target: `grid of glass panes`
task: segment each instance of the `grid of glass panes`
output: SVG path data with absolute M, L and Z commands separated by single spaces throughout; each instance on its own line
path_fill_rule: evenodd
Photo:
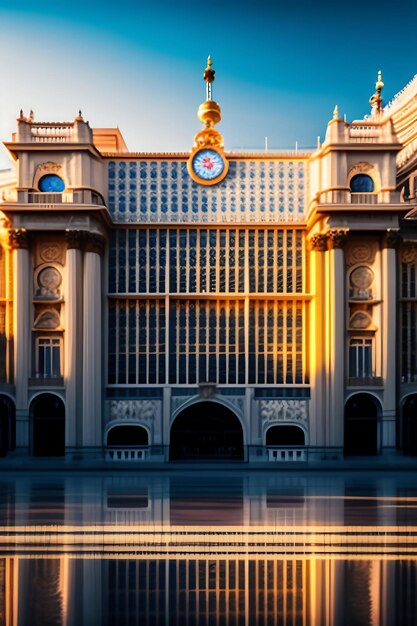
M 36 341 L 37 345 L 37 361 L 36 376 L 42 378 L 59 377 L 61 374 L 61 342 L 60 338 L 44 337 L 38 337 Z
M 305 326 L 305 301 L 286 301 L 230 300 L 170 299 L 168 314 L 164 300 L 111 299 L 109 307 L 109 384 L 195 384 L 208 381 L 222 384 L 307 384 L 303 350 L 303 330 Z
M 245 338 L 244 301 L 215 301 L 181 300 L 170 303 L 169 339 L 169 383 L 174 384 L 182 383 L 189 384 L 211 381 L 220 384 L 245 384 Z
M 208 228 L 170 229 L 140 228 L 118 230 L 113 233 L 109 256 L 109 293 L 116 293 L 246 293 L 303 293 L 303 231 L 295 229 L 262 229 Z
M 307 190 L 307 171 L 305 159 L 301 158 L 253 159 L 231 160 L 227 177 L 220 183 L 212 187 L 195 184 L 188 174 L 185 160 L 154 159 L 130 161 L 108 161 L 108 205 L 114 221 L 121 223 L 156 223 L 171 222 L 175 223 L 240 222 L 303 222 L 305 217 Z
M 362 337 L 358 338 L 351 338 L 349 344 L 349 377 L 364 378 L 371 378 L 374 374 L 373 361 L 372 338 L 365 338 Z
M 402 345 L 401 372 L 401 378 L 402 382 L 417 382 L 417 287 L 416 283 L 417 269 L 417 262 L 411 263 L 401 263 L 400 270 L 400 276 L 401 280 L 400 291 L 402 300 L 401 305 L 401 341 Z
M 109 343 L 108 378 L 109 384 L 164 384 L 166 380 L 165 354 L 166 348 L 166 325 L 165 304 L 164 300 L 109 300 Z
M 306 384 L 303 348 L 303 333 L 305 313 L 305 304 L 301 301 L 292 302 L 262 301 L 250 301 L 249 308 L 249 328 L 248 339 L 249 343 L 248 382 L 259 384 Z

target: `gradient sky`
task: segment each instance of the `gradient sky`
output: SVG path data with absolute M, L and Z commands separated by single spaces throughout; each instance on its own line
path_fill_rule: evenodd
M 386 102 L 417 73 L 415 34 L 417 19 L 417 2 L 408 0 L 395 4 L 391 1 L 367 2 L 353 0 L 348 3 L 268 0 L 249 2 L 187 2 L 183 0 L 87 1 L 78 4 L 68 0 L 0 0 L 0 139 L 10 139 L 20 107 L 27 114 L 32 108 L 38 121 L 68 121 L 73 119 L 80 108 L 91 126 L 119 126 L 131 151 L 188 150 L 201 126 L 196 117 L 197 106 L 206 98 L 202 76 L 208 54 L 212 55 L 216 76 L 213 96 L 222 106 L 223 120 L 219 127 L 224 136 L 226 148 L 263 148 L 265 135 L 271 148 L 310 147 L 314 146 L 318 135 L 322 138 L 336 102 L 348 120 L 361 118 L 370 111 L 368 101 L 373 91 L 378 68 L 383 71 L 384 97 Z M 0 166 L 4 167 L 7 162 L 4 150 L 0 154 Z

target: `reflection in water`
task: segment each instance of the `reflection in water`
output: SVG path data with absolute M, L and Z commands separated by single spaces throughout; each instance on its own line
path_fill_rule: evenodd
M 124 626 L 130 624 L 156 626 L 404 626 L 417 624 L 417 493 L 413 476 L 366 475 L 262 474 L 195 474 L 191 477 L 178 473 L 157 475 L 107 474 L 83 477 L 78 474 L 24 476 L 2 478 L 0 488 L 0 626 Z

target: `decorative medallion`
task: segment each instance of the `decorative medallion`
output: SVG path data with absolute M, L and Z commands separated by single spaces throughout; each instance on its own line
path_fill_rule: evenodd
M 402 263 L 409 264 L 415 263 L 417 259 L 417 245 L 412 242 L 406 242 L 401 246 L 400 251 L 400 259 Z
M 208 64 L 204 73 L 204 79 L 206 83 L 206 101 L 200 105 L 198 113 L 199 119 L 206 127 L 195 136 L 195 144 L 192 150 L 189 160 L 187 162 L 187 170 L 193 180 L 199 184 L 204 185 L 213 185 L 218 183 L 224 179 L 228 171 L 228 163 L 223 150 L 224 146 L 223 137 L 214 127 L 221 119 L 221 109 L 217 102 L 212 100 L 212 84 L 215 78 L 215 72 L 212 68 L 211 58 L 208 56 Z
M 61 273 L 54 267 L 48 266 L 40 271 L 37 277 L 38 288 L 36 292 L 36 297 L 52 299 L 60 298 L 59 286 L 61 285 L 62 279 Z
M 56 243 L 47 243 L 43 244 L 40 250 L 40 256 L 43 261 L 48 263 L 56 261 L 60 261 L 62 252 L 62 249 L 60 245 Z
M 350 278 L 351 282 L 353 286 L 360 290 L 368 289 L 371 285 L 374 278 L 373 273 L 371 269 L 365 266 L 361 266 L 352 271 Z
M 358 263 L 371 263 L 374 261 L 376 250 L 376 243 L 374 242 L 371 243 L 367 242 L 350 242 L 347 244 L 346 255 L 346 261 L 348 266 L 354 265 Z

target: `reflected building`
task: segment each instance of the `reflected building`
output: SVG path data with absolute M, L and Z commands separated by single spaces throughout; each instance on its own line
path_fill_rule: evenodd
M 344 626 L 355 624 L 366 626 L 389 626 L 414 624 L 417 618 L 417 610 L 414 593 L 417 570 L 417 561 L 341 560 L 290 558 L 180 558 L 164 559 L 133 557 L 113 559 L 101 558 L 89 559 L 71 558 L 67 555 L 58 558 L 0 557 L 0 620 L 6 626 L 45 626 L 52 623 L 58 626 L 119 626 L 139 623 L 148 626 L 173 626 L 177 624 L 192 624 L 196 626 L 258 626 L 271 624 L 316 626 Z
M 67 460 L 101 456 L 111 463 L 219 460 L 282 463 L 361 455 L 417 454 L 416 272 L 417 268 L 417 233 L 415 228 L 417 77 L 384 108 L 380 75 L 371 102 L 371 113 L 364 120 L 346 122 L 335 108 L 323 142 L 313 152 L 227 152 L 217 125 L 222 117 L 219 104 L 211 97 L 214 72 L 210 61 L 204 73 L 207 93 L 198 113 L 202 126 L 189 153 L 130 153 L 119 129 L 92 129 L 80 114 L 71 122 L 39 122 L 21 113 L 13 138 L 5 143 L 15 167 L 0 174 L 0 451 L 2 455 L 67 456 Z

